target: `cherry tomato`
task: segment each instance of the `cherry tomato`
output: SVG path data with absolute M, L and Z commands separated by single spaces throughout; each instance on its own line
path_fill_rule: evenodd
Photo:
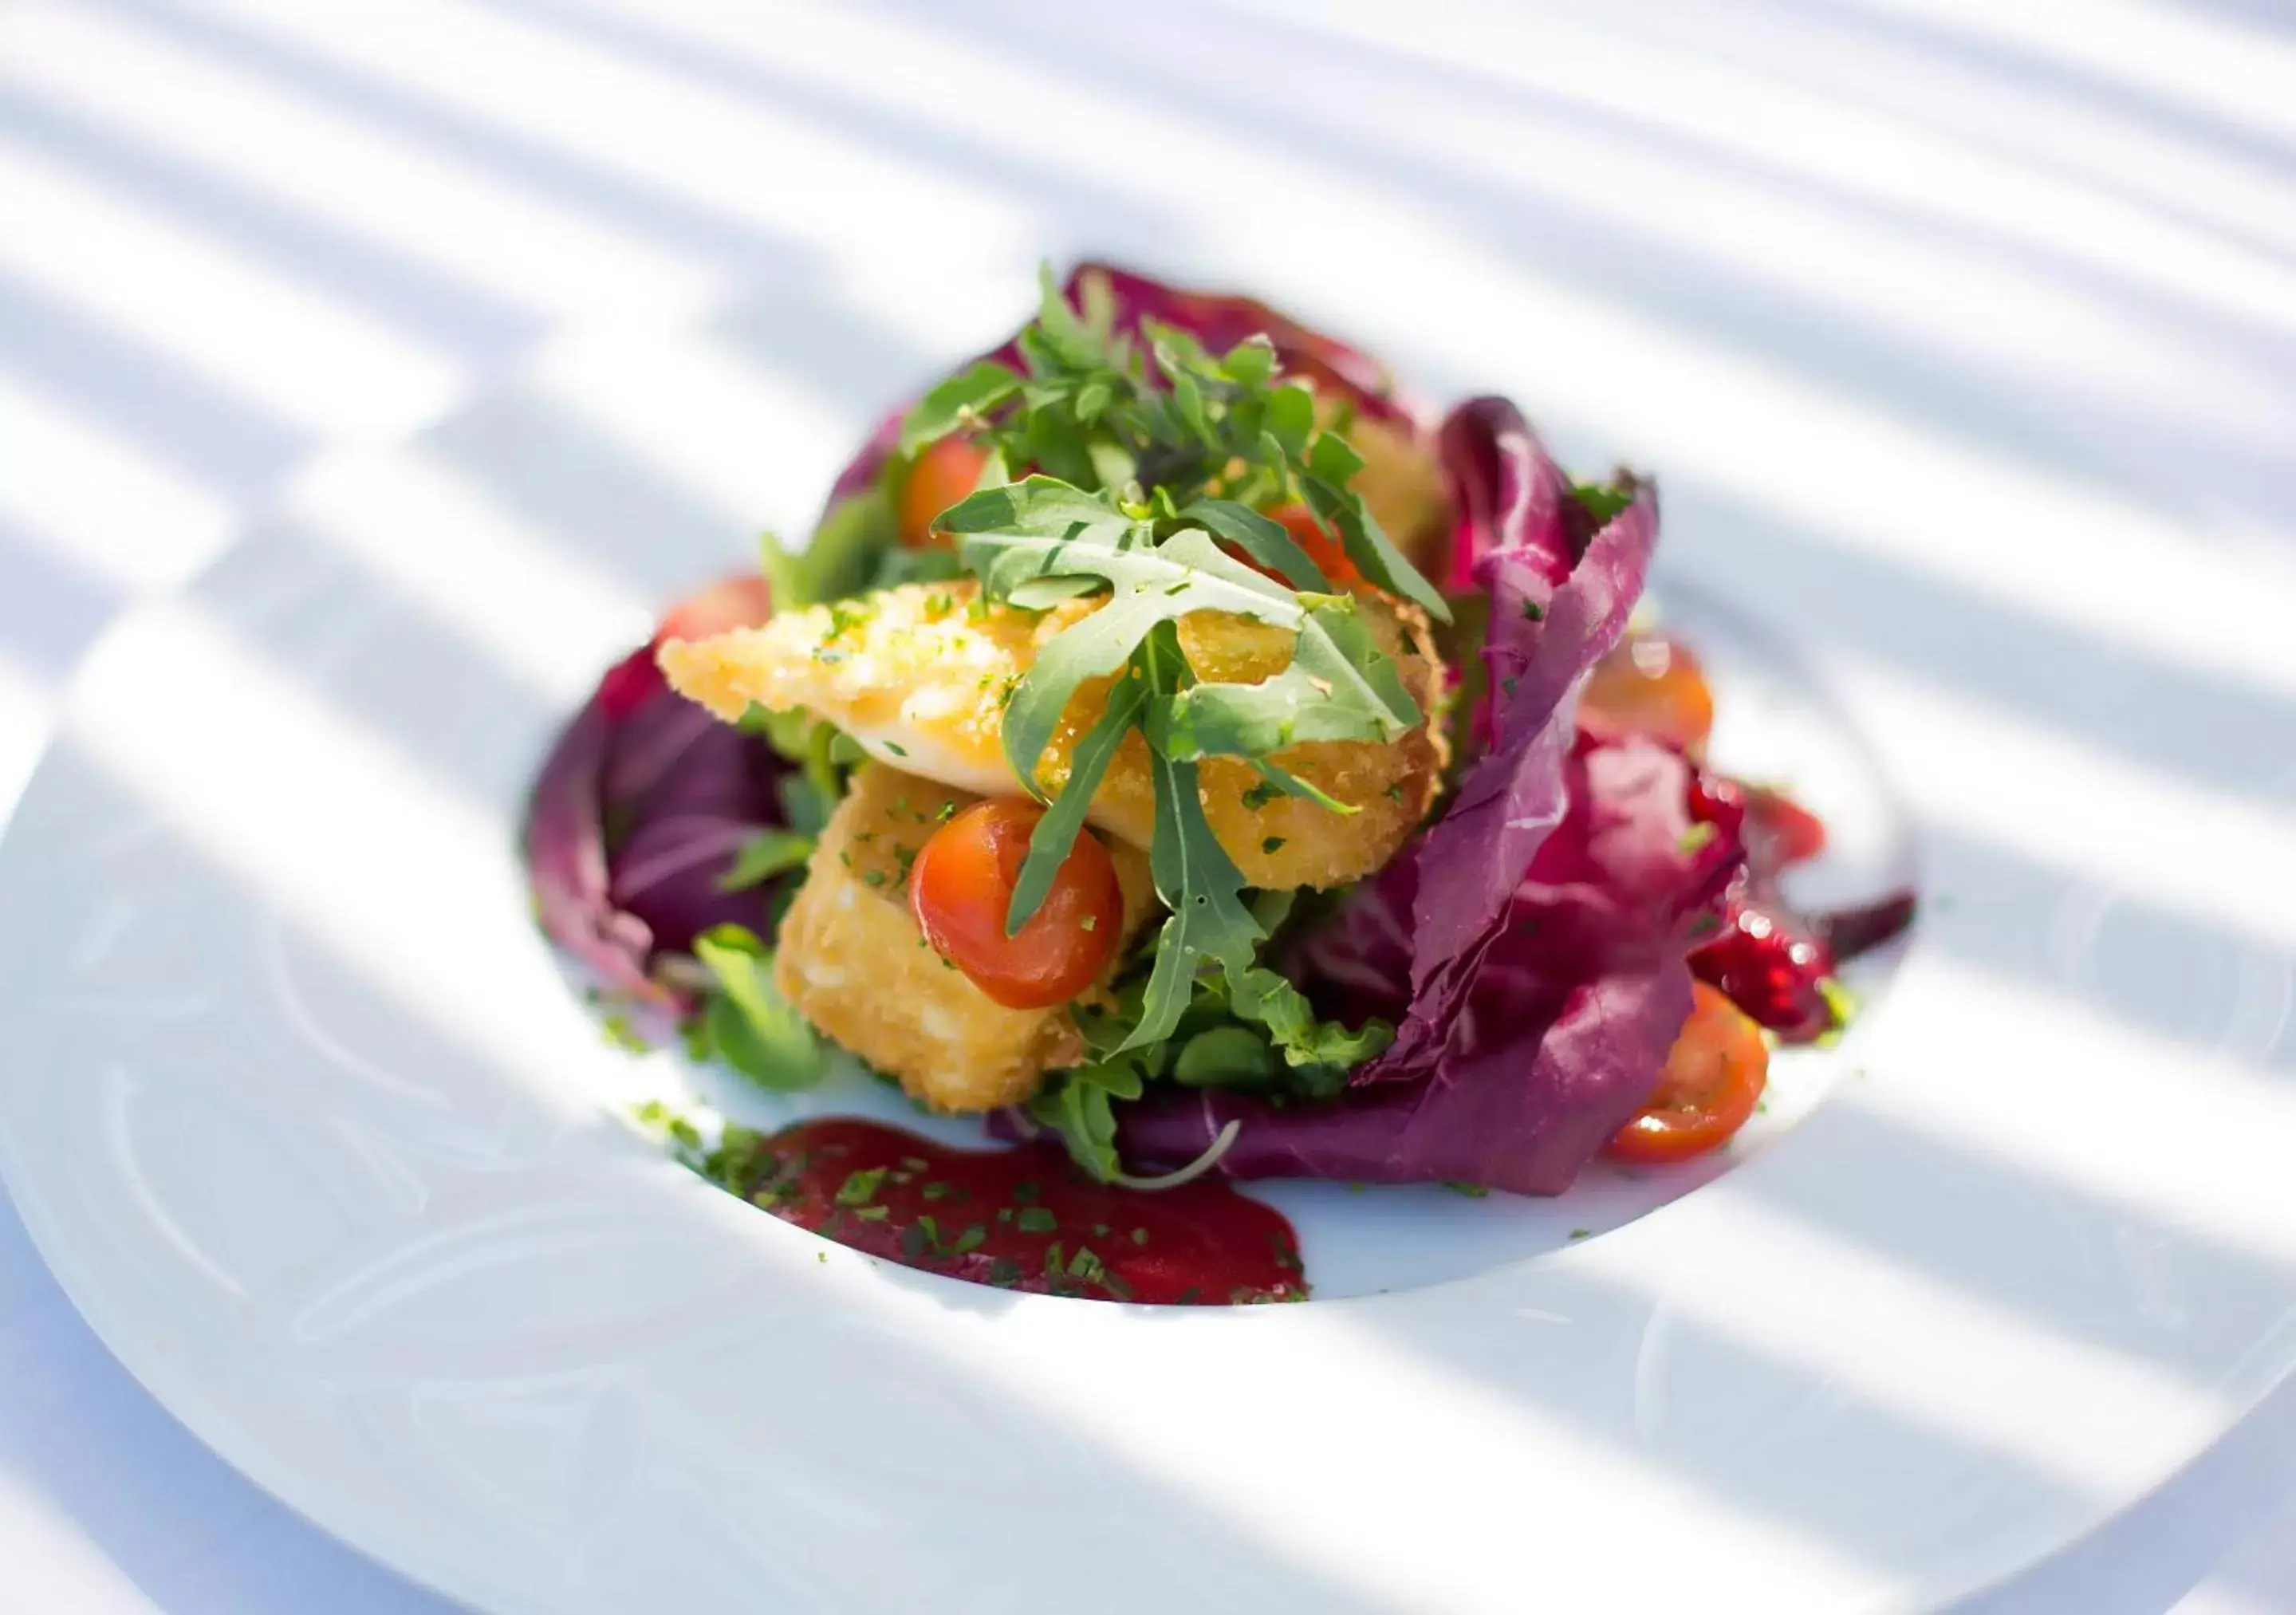
M 1016 1009 L 1047 1008 L 1071 1000 L 1095 982 L 1120 939 L 1123 896 L 1107 850 L 1089 829 L 1080 832 L 1042 906 L 1016 936 L 1006 935 L 1008 906 L 1042 808 L 1022 799 L 996 799 L 978 802 L 958 814 L 932 835 L 914 860 L 910 886 L 911 909 L 930 945 L 996 1003 Z
M 952 436 L 939 439 L 922 452 L 901 488 L 898 512 L 899 542 L 907 548 L 947 547 L 949 538 L 934 529 L 935 518 L 974 492 L 988 456 L 986 449 L 962 437 Z
M 1578 722 L 1590 732 L 1606 738 L 1647 734 L 1693 754 L 1703 745 L 1713 722 L 1713 701 L 1695 656 L 1685 645 L 1660 635 L 1631 634 L 1597 665 L 1582 694 Z
M 1694 982 L 1693 1012 L 1669 1054 L 1656 1090 L 1648 1105 L 1613 1136 L 1606 1150 L 1615 1159 L 1644 1165 L 1682 1160 L 1716 1148 L 1734 1135 L 1753 1112 L 1766 1086 L 1767 1050 L 1758 1027 L 1720 992 L 1702 982 Z

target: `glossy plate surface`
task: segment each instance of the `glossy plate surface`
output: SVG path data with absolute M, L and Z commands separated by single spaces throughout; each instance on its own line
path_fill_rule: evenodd
M 667 1608 L 1329 1611 L 1692 1608 L 1718 1586 L 1769 1611 L 1923 1607 L 2062 1545 L 2166 1476 L 2296 1362 L 2296 1222 L 2287 1213 L 2291 855 L 2280 784 L 2146 706 L 2218 686 L 2175 638 L 2118 716 L 2073 701 L 2063 733 L 1972 699 L 2021 677 L 1972 605 L 1965 653 L 1913 676 L 1905 590 L 1855 542 L 1799 537 L 1689 481 L 1668 506 L 1668 576 L 1682 611 L 1756 649 L 1722 693 L 1732 750 L 1789 742 L 1797 719 L 1755 699 L 1779 643 L 1880 758 L 1841 777 L 1902 786 L 1933 906 L 1919 945 L 1849 1045 L 1827 1103 L 1714 1183 L 1595 1239 L 1504 1242 L 1446 1268 L 1381 1245 L 1384 1198 L 1324 1195 L 1300 1216 L 1335 1299 L 1292 1308 L 1158 1312 L 987 1291 L 870 1263 L 733 1201 L 673 1168 L 618 1119 L 633 1069 L 603 1044 L 530 929 L 512 835 L 521 790 L 551 728 L 664 596 L 734 565 L 760 517 L 797 527 L 870 405 L 913 381 L 904 358 L 836 370 L 838 395 L 734 384 L 747 365 L 820 339 L 816 313 L 774 293 L 692 334 L 570 344 L 414 448 L 334 462 L 187 595 L 136 614 L 94 655 L 0 852 L 0 1166 L 40 1247 L 107 1343 L 194 1431 L 262 1483 L 357 1545 L 487 1611 Z M 2218 791 L 2176 783 L 2164 758 L 2218 769 Z M 2079 632 L 2054 630 L 2060 673 L 2093 653 Z M 1903 849 L 1878 806 L 1868 851 L 1885 863 Z

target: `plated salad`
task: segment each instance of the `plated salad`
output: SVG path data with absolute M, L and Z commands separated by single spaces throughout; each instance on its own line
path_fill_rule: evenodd
M 1773 1043 L 1824 1038 L 1847 1018 L 1834 963 L 1904 927 L 1911 899 L 1829 917 L 1796 914 L 1777 876 L 1823 847 L 1823 828 L 1787 798 L 1705 767 L 1713 703 L 1693 649 L 1636 619 L 1659 528 L 1655 489 L 1636 475 L 1573 481 L 1506 400 L 1483 397 L 1439 414 L 1364 355 L 1248 299 L 1190 293 L 1103 265 L 1046 286 L 1032 323 L 886 421 L 837 482 L 811 539 L 685 603 L 606 679 L 557 744 L 537 785 L 526 843 L 543 927 L 588 971 L 618 1037 L 668 1037 L 775 1091 L 821 1083 L 841 1048 L 931 1111 L 974 1116 L 1015 1150 L 967 1153 L 855 1119 L 710 1135 L 656 1112 L 691 1164 L 770 1209 L 882 1255 L 996 1283 L 1119 1299 L 1228 1301 L 1307 1293 L 1289 1227 L 1226 1182 L 1283 1176 L 1559 1194 L 1595 1156 L 1669 1162 L 1720 1147 L 1757 1108 Z

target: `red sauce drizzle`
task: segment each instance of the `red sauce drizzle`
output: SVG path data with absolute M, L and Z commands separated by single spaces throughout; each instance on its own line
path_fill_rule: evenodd
M 705 1168 L 713 1178 L 775 1215 L 872 1256 L 950 1276 L 1026 1291 L 1157 1304 L 1223 1304 L 1306 1299 L 1308 1291 L 1295 1233 L 1282 1213 L 1209 1176 L 1164 1191 L 1143 1192 L 1095 1183 L 1077 1168 L 1059 1145 L 1041 1143 L 988 1152 L 953 1149 L 897 1127 L 858 1119 L 833 1118 L 802 1122 L 770 1135 L 733 1132 Z

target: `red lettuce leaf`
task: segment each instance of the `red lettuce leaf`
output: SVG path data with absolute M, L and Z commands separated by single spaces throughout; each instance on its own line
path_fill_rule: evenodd
M 659 969 L 663 955 L 688 953 L 696 935 L 720 922 L 767 929 L 771 887 L 723 893 L 717 885 L 744 841 L 784 822 L 778 786 L 790 767 L 763 742 L 722 723 L 669 690 L 655 665 L 654 652 L 665 636 L 693 637 L 765 620 L 770 607 L 762 579 L 743 577 L 723 583 L 675 609 L 652 640 L 614 666 L 549 751 L 531 796 L 523 842 L 539 921 L 547 936 L 589 971 L 601 992 L 640 1006 L 675 1013 L 690 1006 L 685 989 Z
M 1643 589 L 1658 527 L 1654 492 L 1643 486 L 1619 516 L 1582 541 L 1569 485 L 1513 404 L 1484 398 L 1462 406 L 1442 425 L 1439 446 L 1460 522 L 1454 561 L 1490 602 L 1483 656 L 1490 690 L 1487 749 L 1468 767 L 1452 805 L 1404 856 L 1411 879 L 1412 994 L 1394 1045 L 1357 1074 L 1363 1083 L 1425 1078 L 1442 1063 L 1459 1008 L 1533 858 L 1566 810 L 1565 767 L 1573 739 L 1572 697 L 1582 678 L 1617 642 Z

